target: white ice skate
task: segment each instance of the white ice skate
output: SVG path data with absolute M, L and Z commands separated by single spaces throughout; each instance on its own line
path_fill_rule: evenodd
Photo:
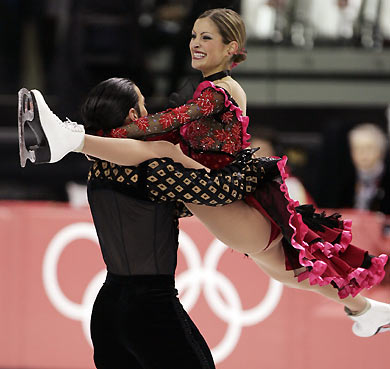
M 360 337 L 369 337 L 382 332 L 390 331 L 390 304 L 388 304 L 369 299 L 367 299 L 370 304 L 370 308 L 366 312 L 361 315 L 356 316 L 349 314 L 347 315 L 356 322 L 353 325 L 352 330 L 354 334 Z
M 85 132 L 83 126 L 69 120 L 64 122 L 59 119 L 50 109 L 46 103 L 41 93 L 37 90 L 28 90 L 24 88 L 18 92 L 18 118 L 20 163 L 23 168 L 28 158 L 33 164 L 44 163 L 53 163 L 58 161 L 64 157 L 69 152 L 74 151 L 83 146 Z M 33 145 L 26 145 L 25 124 L 27 123 L 34 134 L 35 140 Z

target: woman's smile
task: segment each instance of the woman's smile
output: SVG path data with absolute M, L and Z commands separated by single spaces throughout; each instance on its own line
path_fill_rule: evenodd
M 193 68 L 199 70 L 206 76 L 228 68 L 229 66 L 229 55 L 227 51 L 228 45 L 224 44 L 222 37 L 213 21 L 208 18 L 201 18 L 195 22 L 191 36 L 190 47 Z

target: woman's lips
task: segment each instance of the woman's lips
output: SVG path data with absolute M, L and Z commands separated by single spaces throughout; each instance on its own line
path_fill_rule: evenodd
M 203 59 L 206 55 L 206 54 L 202 52 L 196 51 L 197 52 L 193 52 L 192 57 L 193 59 L 198 60 Z

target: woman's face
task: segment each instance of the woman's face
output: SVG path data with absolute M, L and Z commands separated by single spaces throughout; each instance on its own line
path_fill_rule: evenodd
M 212 74 L 226 69 L 230 69 L 230 63 L 229 46 L 223 43 L 222 37 L 213 21 L 209 18 L 202 18 L 195 21 L 189 46 L 190 48 L 193 68 L 201 71 L 205 77 Z

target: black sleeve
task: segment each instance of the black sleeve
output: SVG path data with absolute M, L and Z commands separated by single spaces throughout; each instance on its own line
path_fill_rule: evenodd
M 252 159 L 248 155 L 249 150 L 245 150 L 247 157 L 243 159 L 243 155 L 239 156 L 233 163 L 221 169 L 209 171 L 202 169 L 193 169 L 187 168 L 169 158 L 158 158 L 149 160 L 142 163 L 137 167 L 125 167 L 103 161 L 97 161 L 93 166 L 90 173 L 90 177 L 99 177 L 142 191 L 146 197 L 153 201 L 159 202 L 174 201 L 212 206 L 219 206 L 228 204 L 242 199 L 247 195 L 255 191 L 262 181 L 272 180 L 280 174 L 276 164 L 279 159 L 263 158 Z

